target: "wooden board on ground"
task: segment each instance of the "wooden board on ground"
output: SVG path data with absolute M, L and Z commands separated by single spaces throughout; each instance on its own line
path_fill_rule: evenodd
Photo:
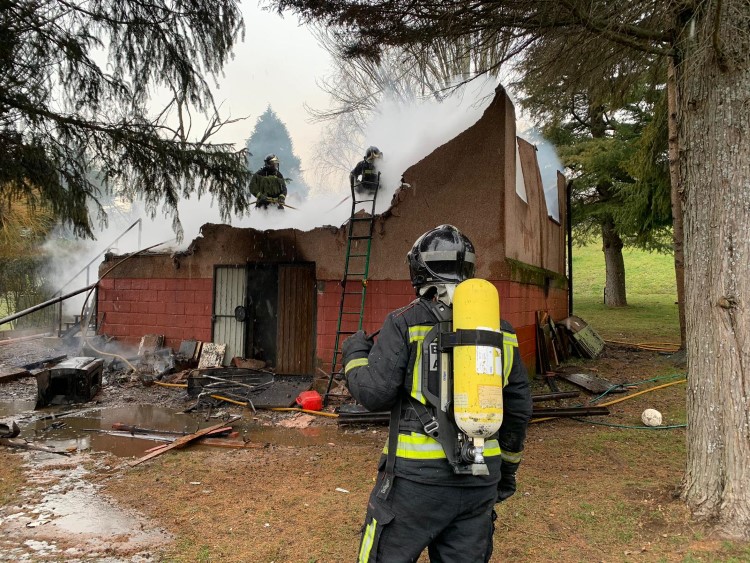
M 14 381 L 20 378 L 31 376 L 31 373 L 27 369 L 20 367 L 10 367 L 0 366 L 0 383 L 5 383 L 9 382 Z
M 233 423 L 242 418 L 241 416 L 235 416 L 226 421 L 200 430 L 195 433 L 181 437 L 169 444 L 161 448 L 157 449 L 146 455 L 128 464 L 132 467 L 157 456 L 169 450 L 182 447 L 208 434 Z
M 207 342 L 203 344 L 199 362 L 198 369 L 202 369 L 222 366 L 227 345 L 225 344 L 209 343 Z
M 609 391 L 609 392 L 620 393 L 626 391 L 625 387 L 620 384 L 614 384 L 602 378 L 590 374 L 580 373 L 567 374 L 563 373 L 556 373 L 557 376 L 583 388 L 595 394 L 600 394 Z

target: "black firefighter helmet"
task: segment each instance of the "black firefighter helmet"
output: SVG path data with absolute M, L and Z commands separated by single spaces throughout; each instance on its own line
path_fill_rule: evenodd
M 366 149 L 365 156 L 365 160 L 371 162 L 375 159 L 382 157 L 382 153 L 376 146 L 371 146 Z
M 428 231 L 418 238 L 407 255 L 412 285 L 417 289 L 425 285 L 433 283 L 459 283 L 474 276 L 476 258 L 473 243 L 455 227 L 451 225 L 444 224 Z

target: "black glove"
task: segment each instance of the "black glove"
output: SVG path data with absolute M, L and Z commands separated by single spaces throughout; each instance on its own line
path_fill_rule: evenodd
M 519 464 L 506 461 L 502 461 L 501 466 L 501 478 L 498 484 L 498 494 L 496 502 L 501 502 L 511 497 L 516 491 L 516 474 Z
M 373 345 L 373 339 L 367 335 L 363 330 L 359 330 L 346 339 L 342 346 L 342 363 L 344 366 L 351 360 L 367 357 Z

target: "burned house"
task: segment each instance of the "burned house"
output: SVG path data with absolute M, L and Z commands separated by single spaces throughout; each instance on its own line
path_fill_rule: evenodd
M 330 371 L 339 318 L 348 228 L 327 226 L 304 231 L 293 229 L 261 231 L 207 223 L 186 251 L 176 255 L 155 253 L 136 255 L 111 271 L 100 283 L 98 295 L 99 332 L 136 344 L 144 334 L 164 334 L 165 344 L 176 349 L 185 338 L 227 344 L 226 364 L 233 357 L 263 359 L 283 374 L 310 374 Z M 500 292 L 502 317 L 515 325 L 523 360 L 532 371 L 535 367 L 536 311 L 545 310 L 556 320 L 567 316 L 567 281 L 565 277 L 564 212 L 564 180 L 558 173 L 557 186 L 560 221 L 549 218 L 535 147 L 516 136 L 515 110 L 505 92 L 500 88 L 478 122 L 403 172 L 407 186 L 397 191 L 388 210 L 375 218 L 364 306 L 364 330 L 377 331 L 389 311 L 408 304 L 414 297 L 405 257 L 413 242 L 425 231 L 444 222 L 457 226 L 475 243 L 478 259 L 476 275 L 494 283 Z M 100 272 L 108 271 L 120 258 L 111 256 L 100 266 Z M 353 251 L 365 244 L 355 242 Z

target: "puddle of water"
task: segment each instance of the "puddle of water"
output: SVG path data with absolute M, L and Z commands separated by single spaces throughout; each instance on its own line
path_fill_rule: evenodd
M 100 431 L 112 431 L 112 424 L 118 423 L 150 429 L 188 434 L 196 431 L 200 424 L 193 416 L 155 405 L 133 405 L 133 406 L 86 410 L 79 415 L 72 415 L 52 420 L 38 420 L 27 426 L 22 433 L 43 441 L 46 445 L 59 449 L 66 449 L 74 447 L 81 450 L 105 451 L 121 457 L 134 457 L 142 455 L 145 451 L 161 443 L 138 436 L 111 435 Z
M 219 423 L 218 419 L 205 420 L 201 417 L 156 405 L 135 405 L 101 408 L 97 407 L 87 408 L 82 404 L 78 413 L 46 420 L 38 419 L 53 413 L 66 413 L 72 410 L 71 406 L 53 410 L 33 411 L 34 402 L 26 401 L 0 402 L 0 415 L 12 411 L 22 417 L 15 417 L 22 429 L 20 437 L 61 450 L 89 450 L 110 453 L 119 457 L 140 457 L 149 449 L 163 442 L 145 438 L 140 435 L 111 435 L 112 425 L 117 423 L 165 432 L 177 433 L 174 437 L 195 432 L 201 428 Z M 341 429 L 335 425 L 313 426 L 305 428 L 291 428 L 259 424 L 251 419 L 249 411 L 244 419 L 232 425 L 244 438 L 257 443 L 270 443 L 275 445 L 300 447 L 330 443 L 341 444 L 367 443 L 372 439 L 372 432 L 361 429 Z
M 57 457 L 57 463 L 49 460 L 41 466 L 36 463 L 28 467 L 30 482 L 36 485 L 23 491 L 25 501 L 20 507 L 0 507 L 0 525 L 4 533 L 0 539 L 0 561 L 34 561 L 54 557 L 54 560 L 139 561 L 151 561 L 150 551 L 172 540 L 168 534 L 133 511 L 121 508 L 99 493 L 99 487 L 87 481 L 88 471 L 81 465 L 69 466 L 69 460 L 61 461 Z M 105 554 L 134 554 L 141 551 L 136 558 L 98 557 Z M 61 544 L 70 545 L 72 539 L 76 547 L 64 549 Z M 14 538 L 16 547 L 12 547 Z
M 36 402 L 35 400 L 4 400 L 0 402 L 0 419 L 3 419 L 7 417 L 12 417 L 16 415 L 26 413 L 34 409 Z

